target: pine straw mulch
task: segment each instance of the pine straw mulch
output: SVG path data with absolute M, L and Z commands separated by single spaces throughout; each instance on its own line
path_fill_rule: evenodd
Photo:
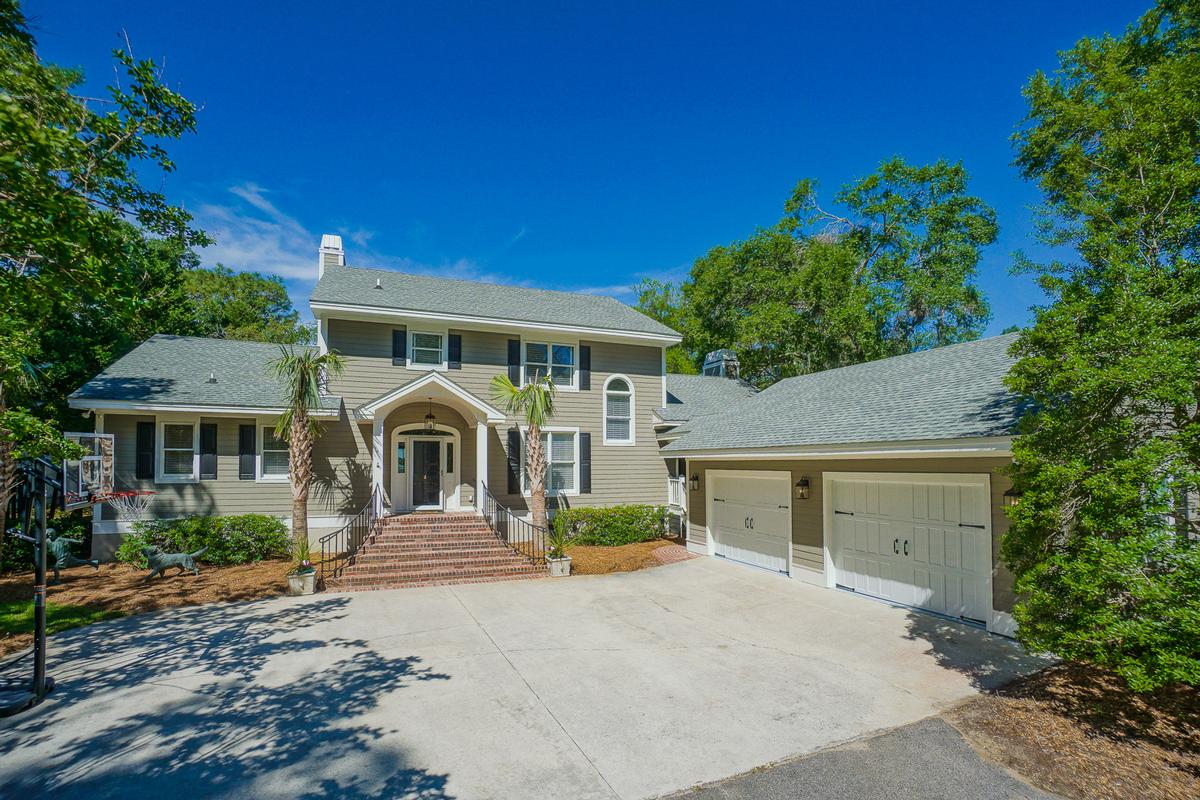
M 1200 796 L 1200 692 L 1184 686 L 1141 696 L 1130 691 L 1121 679 L 1101 669 L 1082 665 L 1059 665 L 1012 683 L 995 692 L 974 699 L 949 712 L 946 716 L 984 756 L 1017 772 L 1039 788 L 1068 798 L 1114 800 L 1142 797 L 1194 800 Z
M 566 548 L 566 553 L 572 558 L 571 571 L 573 575 L 601 574 L 634 571 L 663 565 L 661 561 L 652 554 L 658 548 L 679 543 L 675 540 L 662 538 L 643 542 L 616 546 L 571 545 Z
M 125 564 L 101 564 L 98 570 L 88 566 L 62 570 L 62 584 L 48 587 L 48 602 L 63 605 L 79 605 L 87 608 L 133 614 L 180 606 L 226 601 L 242 601 L 278 596 L 287 592 L 286 576 L 293 565 L 288 560 L 276 560 L 243 565 L 215 566 L 199 563 L 201 573 L 198 577 L 188 573 L 176 576 L 174 570 L 168 570 L 168 577 L 141 583 L 148 571 Z M 27 601 L 32 598 L 33 572 L 0 574 L 0 602 Z M 32 634 L 0 635 L 0 656 L 32 645 Z

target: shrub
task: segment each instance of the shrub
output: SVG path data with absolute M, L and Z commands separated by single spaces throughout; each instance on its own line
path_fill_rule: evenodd
M 594 545 L 615 546 L 652 540 L 664 536 L 666 531 L 666 508 L 662 506 L 636 505 L 620 505 L 608 507 L 585 507 L 562 509 L 555 514 L 553 522 L 556 529 L 562 531 L 573 543 Z
M 154 545 L 166 552 L 194 552 L 207 547 L 203 560 L 213 564 L 243 564 L 267 559 L 288 557 L 292 545 L 287 527 L 280 519 L 264 515 L 248 514 L 237 516 L 215 517 L 192 517 L 176 520 L 153 520 L 136 522 L 132 533 L 126 535 L 116 553 L 117 560 L 141 566 L 145 566 L 145 560 L 140 551 L 144 547 Z
M 88 536 L 90 532 L 90 517 L 78 511 L 57 514 L 49 520 L 48 527 L 56 530 L 60 536 L 83 541 L 83 545 L 72 545 L 70 549 L 76 557 L 85 558 L 89 547 Z M 33 544 L 17 538 L 10 533 L 4 537 L 3 551 L 0 555 L 0 573 L 9 572 L 25 572 L 33 569 Z M 9 516 L 7 521 L 11 529 L 18 527 L 18 521 Z

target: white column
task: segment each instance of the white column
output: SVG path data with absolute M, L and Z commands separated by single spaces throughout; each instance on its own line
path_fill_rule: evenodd
M 475 505 L 476 511 L 482 513 L 484 508 L 484 487 L 488 478 L 488 427 L 485 422 L 481 421 L 476 424 L 476 494 Z
M 373 419 L 372 434 L 372 488 L 379 491 L 381 498 L 384 493 L 383 481 L 384 473 L 383 459 L 384 449 L 384 415 L 377 413 Z

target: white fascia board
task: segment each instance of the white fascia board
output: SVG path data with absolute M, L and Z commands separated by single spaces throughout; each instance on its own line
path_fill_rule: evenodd
M 808 448 L 681 450 L 662 451 L 662 456 L 691 458 L 705 460 L 779 460 L 845 458 L 938 457 L 1012 457 L 1012 437 L 997 437 L 988 439 L 932 440 L 916 442 L 870 443 L 847 445 L 831 445 Z
M 536 336 L 551 332 L 579 335 L 593 340 L 663 344 L 677 344 L 683 339 L 678 333 L 669 335 L 644 332 L 511 320 L 477 316 L 343 304 L 310 301 L 310 307 L 315 317 L 319 319 L 331 316 L 342 318 L 393 322 L 400 319 L 435 321 L 451 324 L 456 328 L 482 330 L 494 330 L 499 329 Z
M 69 407 L 77 409 L 161 413 L 175 412 L 208 415 L 226 414 L 244 416 L 278 415 L 284 413 L 284 408 L 271 408 L 247 406 L 192 405 L 151 403 L 132 401 L 106 400 L 92 400 L 80 398 L 69 398 Z M 340 417 L 340 409 L 317 409 L 309 411 L 309 415 L 315 417 Z

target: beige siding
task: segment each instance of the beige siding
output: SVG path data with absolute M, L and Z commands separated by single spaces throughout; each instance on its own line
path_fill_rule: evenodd
M 103 422 L 105 432 L 114 434 L 115 482 L 118 489 L 156 492 L 148 513 L 155 518 L 174 518 L 191 515 L 226 515 L 254 513 L 291 517 L 291 484 L 239 479 L 238 430 L 242 424 L 271 425 L 254 417 L 217 417 L 199 416 L 189 420 L 176 416 L 172 420 L 217 423 L 217 479 L 185 484 L 157 484 L 152 480 L 139 480 L 135 477 L 136 459 L 136 422 L 156 422 L 156 416 L 106 413 Z M 369 494 L 370 459 L 362 459 L 362 437 L 344 417 L 327 422 L 314 450 L 314 485 L 310 493 L 309 513 L 314 516 L 352 514 L 364 505 Z M 103 512 L 105 520 L 115 519 L 115 512 L 106 506 Z
M 656 443 L 650 413 L 662 403 L 662 350 L 656 346 L 629 345 L 555 337 L 551 340 L 590 346 L 592 357 L 591 390 L 558 392 L 554 426 L 577 428 L 592 435 L 592 492 L 566 498 L 570 505 L 606 505 L 620 503 L 665 504 L 667 472 Z M 344 396 L 348 411 L 420 376 L 423 372 L 391 364 L 392 326 L 380 323 L 332 319 L 328 320 L 328 345 L 347 359 L 346 373 L 330 383 L 330 392 Z M 505 333 L 452 329 L 448 331 L 462 336 L 462 369 L 446 371 L 446 377 L 485 402 L 490 402 L 489 383 L 495 375 L 507 373 L 507 341 L 512 337 Z M 603 442 L 603 384 L 612 374 L 623 374 L 633 382 L 635 401 L 635 446 L 605 446 Z M 526 505 L 522 497 L 507 493 L 506 431 L 517 423 L 511 419 L 489 432 L 489 486 L 503 504 L 522 511 Z M 474 460 L 474 432 L 465 430 L 462 449 Z M 385 428 L 385 441 L 390 441 L 391 427 Z
M 1010 612 L 1014 601 L 1012 575 L 1000 562 L 1000 540 L 1008 528 L 1008 519 L 1003 508 L 1003 493 L 1013 485 L 1003 470 L 1010 462 L 1008 458 L 923 458 L 919 459 L 875 459 L 802 461 L 798 460 L 688 461 L 688 476 L 699 475 L 699 490 L 689 490 L 689 542 L 698 547 L 706 547 L 705 469 L 785 470 L 791 472 L 792 484 L 806 476 L 811 484 L 810 499 L 793 501 L 792 517 L 793 567 L 824 572 L 823 537 L 823 473 L 830 472 L 974 473 L 990 475 L 992 510 L 993 564 L 993 607 L 1000 611 Z

